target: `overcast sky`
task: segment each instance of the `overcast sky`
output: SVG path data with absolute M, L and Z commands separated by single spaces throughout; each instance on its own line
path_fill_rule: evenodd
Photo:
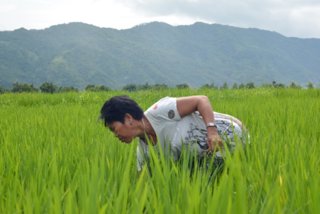
M 43 29 L 58 24 L 74 22 L 82 22 L 101 27 L 107 27 L 119 29 L 123 29 L 130 28 L 136 25 L 153 21 L 162 21 L 174 25 L 187 25 L 199 21 L 210 23 L 215 23 L 247 28 L 249 27 L 275 31 L 287 36 L 306 38 L 320 38 L 320 0 L 0 0 L 0 31 L 8 30 L 12 30 L 23 27 L 27 29 Z

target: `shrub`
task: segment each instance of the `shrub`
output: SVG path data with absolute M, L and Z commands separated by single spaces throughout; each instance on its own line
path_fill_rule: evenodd
M 11 91 L 14 93 L 30 92 L 36 92 L 39 90 L 32 85 L 34 84 L 23 83 L 19 83 L 17 82 L 13 84 L 13 87 Z
M 41 92 L 46 93 L 54 93 L 58 91 L 58 87 L 52 83 L 50 82 L 47 82 L 43 83 L 40 87 Z

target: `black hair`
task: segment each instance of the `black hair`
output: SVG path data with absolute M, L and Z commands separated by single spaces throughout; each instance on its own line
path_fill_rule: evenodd
M 119 122 L 124 123 L 124 118 L 126 113 L 130 114 L 133 118 L 137 120 L 141 120 L 143 116 L 143 111 L 139 105 L 133 100 L 129 97 L 125 95 L 123 96 L 115 96 L 106 101 L 102 107 L 100 111 L 101 114 L 100 117 L 104 122 L 105 126 L 112 123 L 112 122 L 119 121 Z

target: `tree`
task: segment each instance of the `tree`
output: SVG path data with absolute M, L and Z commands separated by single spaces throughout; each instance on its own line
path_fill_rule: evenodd
M 241 83 L 238 88 L 240 89 L 244 89 L 245 87 L 246 86 L 242 83 Z
M 180 89 L 184 89 L 189 88 L 189 85 L 185 83 L 181 84 L 176 85 L 176 88 Z
M 85 87 L 85 91 L 109 91 L 112 90 L 108 87 L 103 85 L 96 85 L 90 84 Z
M 307 87 L 309 89 L 313 89 L 314 87 L 313 83 L 312 82 L 308 82 Z
M 41 92 L 44 93 L 53 93 L 57 92 L 58 88 L 57 86 L 50 82 L 47 82 L 43 83 L 40 87 Z
M 91 84 L 90 84 L 85 87 L 85 91 L 94 91 L 95 87 L 95 85 Z
M 252 89 L 256 87 L 255 86 L 253 82 L 250 82 L 246 84 L 246 88 L 248 89 Z
M 152 86 L 147 83 L 144 84 L 140 86 L 138 86 L 138 89 L 142 90 L 146 90 L 151 89 Z
M 228 85 L 227 82 L 224 82 L 222 86 L 221 85 L 220 89 L 228 89 Z
M 96 91 L 109 91 L 112 90 L 108 87 L 104 85 L 99 85 L 97 86 L 96 87 Z
M 275 88 L 285 88 L 285 85 L 281 83 L 277 83 L 276 81 L 272 81 L 272 86 Z
M 30 92 L 36 92 L 39 90 L 32 85 L 34 84 L 20 83 L 17 82 L 13 84 L 13 87 L 11 91 L 14 93 Z
M 68 87 L 59 87 L 58 92 L 78 92 L 78 89 L 72 86 Z
M 232 89 L 238 89 L 238 87 L 237 83 L 234 83 L 232 87 Z
M 5 90 L 1 85 L 0 87 L 0 94 L 4 93 L 5 91 Z
M 300 86 L 294 82 L 290 82 L 292 83 L 289 85 L 289 88 L 299 89 L 302 87 Z
M 156 84 L 152 86 L 152 89 L 158 90 L 162 89 L 166 89 L 169 87 L 165 84 Z
M 138 89 L 137 85 L 133 84 L 127 84 L 129 85 L 125 85 L 123 88 L 123 90 L 129 91 L 130 92 L 135 91 L 139 90 Z
M 214 83 L 210 83 L 212 84 L 206 84 L 202 86 L 201 87 L 201 88 L 208 89 L 217 89 L 217 85 L 216 87 Z

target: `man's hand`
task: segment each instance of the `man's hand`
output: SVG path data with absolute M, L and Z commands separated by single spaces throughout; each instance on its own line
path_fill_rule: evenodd
M 208 127 L 207 133 L 208 147 L 209 145 L 208 152 L 210 153 L 215 152 L 213 151 L 217 150 L 223 146 L 222 140 L 218 133 L 217 128 L 215 127 Z

